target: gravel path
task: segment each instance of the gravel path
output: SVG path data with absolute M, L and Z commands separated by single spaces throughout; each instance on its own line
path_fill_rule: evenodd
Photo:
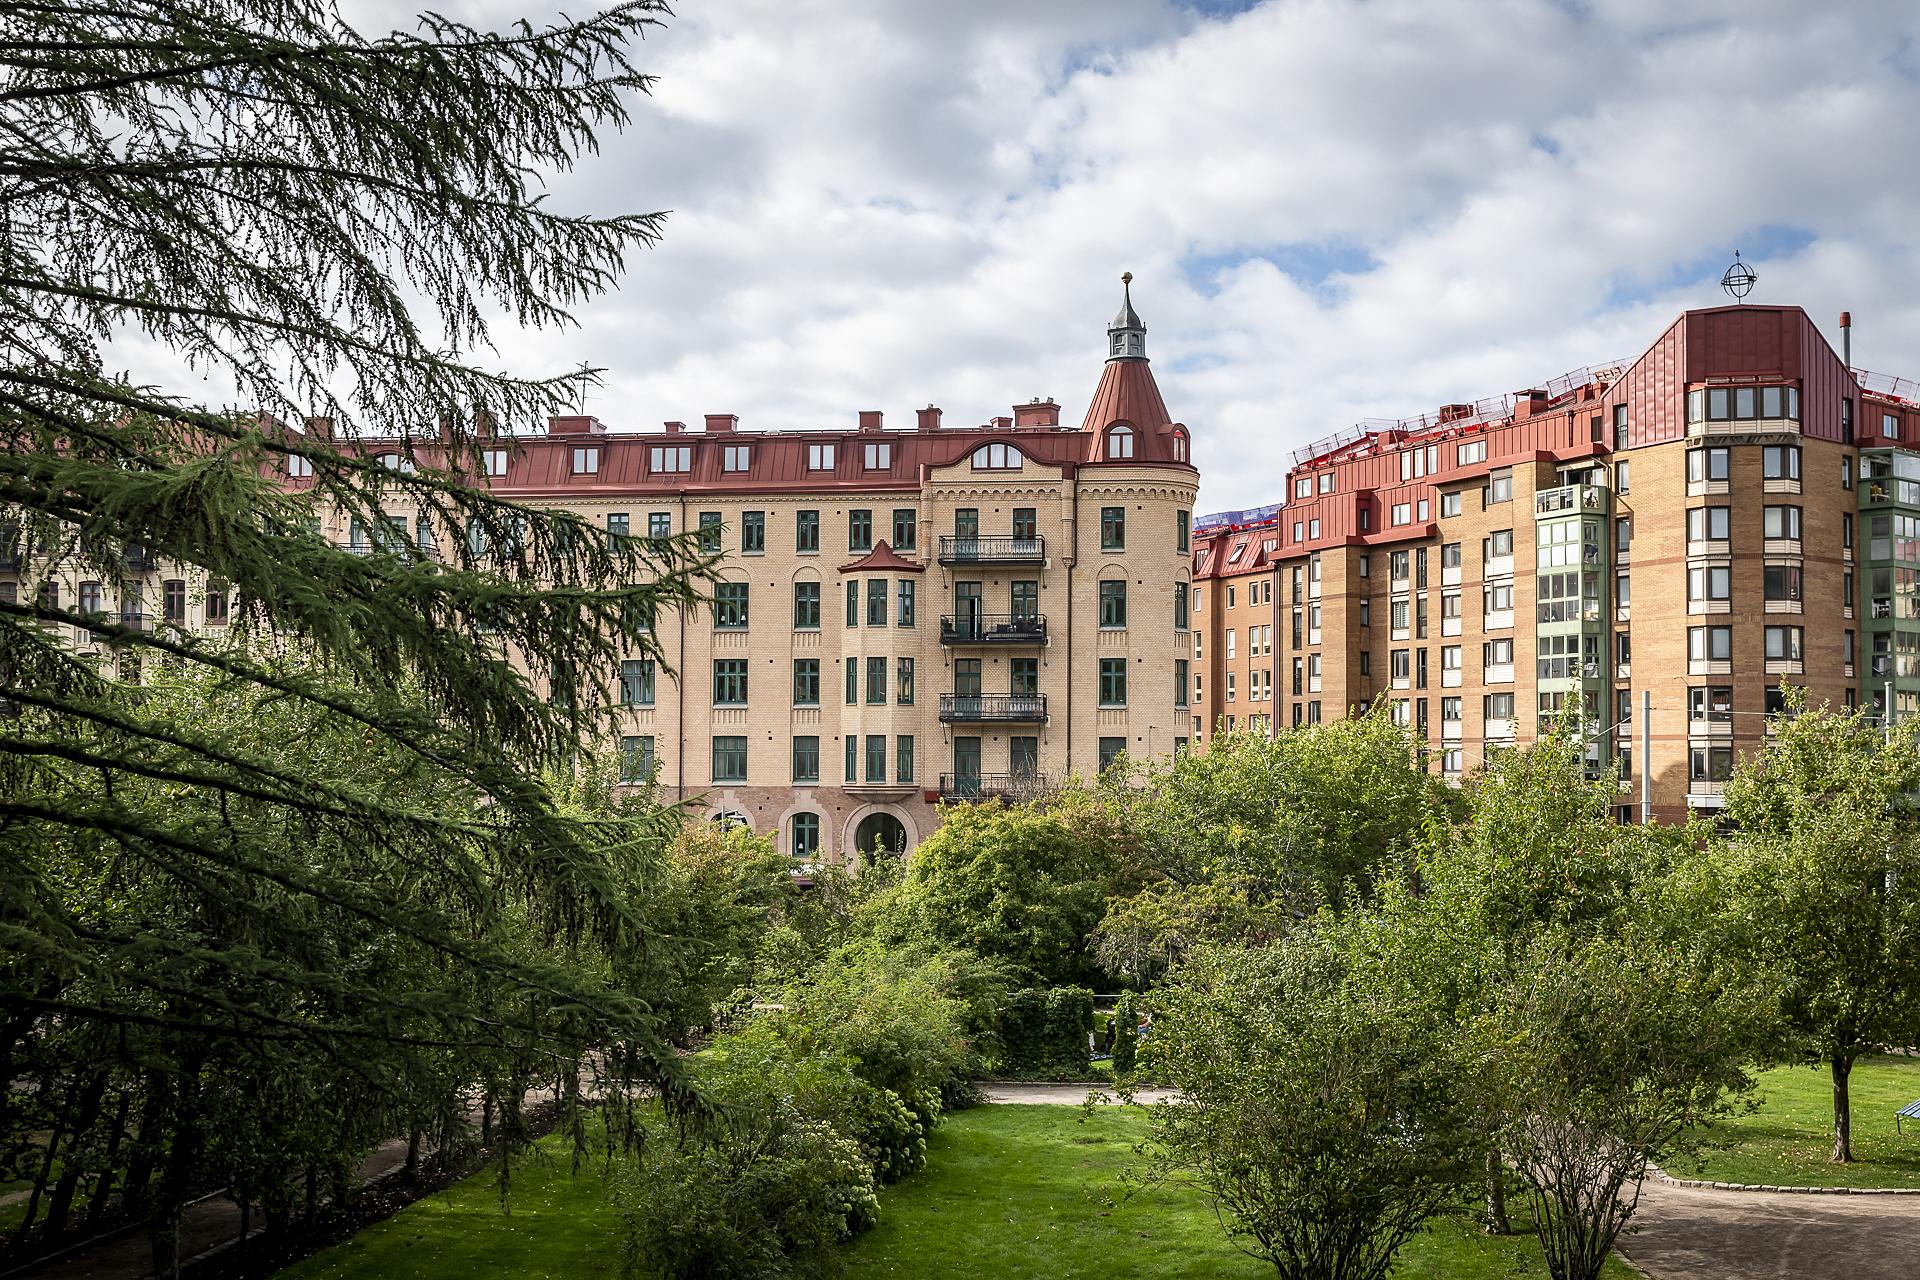
M 1920 1272 L 1920 1205 L 1913 1196 L 1821 1195 L 1739 1192 L 1675 1186 L 1650 1179 L 1643 1184 L 1635 1234 L 1624 1239 L 1618 1251 L 1652 1280 L 1913 1280 Z
M 1113 1094 L 1111 1084 L 1106 1082 L 1076 1083 L 1042 1083 L 996 1082 L 982 1086 L 989 1103 L 1061 1105 L 1079 1106 L 1085 1101 L 1090 1091 L 1097 1090 L 1106 1093 L 1108 1104 L 1118 1104 L 1121 1100 Z M 1171 1089 L 1144 1088 L 1135 1091 L 1135 1101 L 1141 1103 L 1157 1102 L 1172 1096 Z

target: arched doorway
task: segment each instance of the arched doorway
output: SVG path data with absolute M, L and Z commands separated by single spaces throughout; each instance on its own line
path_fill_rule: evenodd
M 856 852 L 863 855 L 872 853 L 878 848 L 897 856 L 904 854 L 907 843 L 906 829 L 898 817 L 883 811 L 868 814 L 856 827 L 854 846 Z

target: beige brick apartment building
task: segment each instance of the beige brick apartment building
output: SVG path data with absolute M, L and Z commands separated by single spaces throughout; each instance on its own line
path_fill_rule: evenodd
M 837 857 L 854 848 L 910 848 L 933 829 L 939 800 L 1032 791 L 1070 774 L 1091 775 L 1115 754 L 1167 753 L 1186 742 L 1190 520 L 1198 483 L 1186 428 L 1170 418 L 1147 361 L 1145 331 L 1128 298 L 1108 331 L 1108 359 L 1080 426 L 1062 425 L 1056 402 L 1026 403 L 980 427 L 945 427 L 939 408 L 919 409 L 913 430 L 887 430 L 879 412 L 860 412 L 854 431 L 748 431 L 731 415 L 706 415 L 703 431 L 669 421 L 663 433 L 611 434 L 596 417 L 554 417 L 545 433 L 500 439 L 486 453 L 487 484 L 533 506 L 566 508 L 617 534 L 703 533 L 725 557 L 712 610 L 655 619 L 660 660 L 635 653 L 607 677 L 617 691 L 625 767 L 712 814 L 736 816 L 798 857 Z M 64 580 L 58 589 L 84 611 L 194 627 L 225 624 L 229 600 L 221 586 L 173 566 L 140 563 L 128 598 L 108 599 L 112 584 Z M 380 532 L 334 518 L 324 527 L 343 547 L 369 552 L 380 538 L 419 528 L 428 542 L 460 534 L 428 527 L 413 510 L 392 509 Z M 401 463 L 397 441 L 355 439 L 337 445 Z M 14 578 L 0 564 L 0 591 L 18 589 Z
M 1284 479 L 1285 505 L 1199 521 L 1194 556 L 1193 738 L 1202 744 L 1220 723 L 1241 727 L 1318 722 L 1386 697 L 1398 719 L 1421 728 L 1436 769 L 1455 778 L 1482 762 L 1489 747 L 1526 741 L 1576 693 L 1588 709 L 1592 764 L 1620 763 L 1623 818 L 1640 812 L 1643 732 L 1652 754 L 1648 790 L 1654 817 L 1716 809 L 1735 754 L 1765 741 L 1787 683 L 1806 687 L 1813 702 L 1880 707 L 1890 691 L 1900 718 L 1920 711 L 1920 387 L 1850 369 L 1798 307 L 1734 306 L 1685 312 L 1639 358 L 1413 420 L 1367 424 L 1299 451 Z

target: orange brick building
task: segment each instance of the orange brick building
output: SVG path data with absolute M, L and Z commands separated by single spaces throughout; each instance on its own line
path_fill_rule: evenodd
M 1197 520 L 1193 564 L 1193 740 L 1202 745 L 1222 724 L 1243 728 L 1326 720 L 1383 699 L 1428 742 L 1433 768 L 1454 779 L 1481 763 L 1490 747 L 1527 742 L 1572 697 L 1585 705 L 1591 764 L 1622 768 L 1621 817 L 1637 816 L 1644 794 L 1655 818 L 1717 808 L 1735 754 L 1764 742 L 1787 684 L 1807 687 L 1811 702 L 1880 707 L 1890 694 L 1898 717 L 1920 713 L 1920 386 L 1850 369 L 1799 307 L 1731 306 L 1685 312 L 1638 358 L 1415 419 L 1366 423 L 1297 452 L 1285 477 L 1285 505 Z

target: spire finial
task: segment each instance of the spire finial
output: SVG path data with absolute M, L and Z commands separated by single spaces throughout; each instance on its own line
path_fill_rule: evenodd
M 1124 271 L 1121 278 L 1123 282 L 1123 286 L 1129 286 L 1134 275 L 1129 271 Z

